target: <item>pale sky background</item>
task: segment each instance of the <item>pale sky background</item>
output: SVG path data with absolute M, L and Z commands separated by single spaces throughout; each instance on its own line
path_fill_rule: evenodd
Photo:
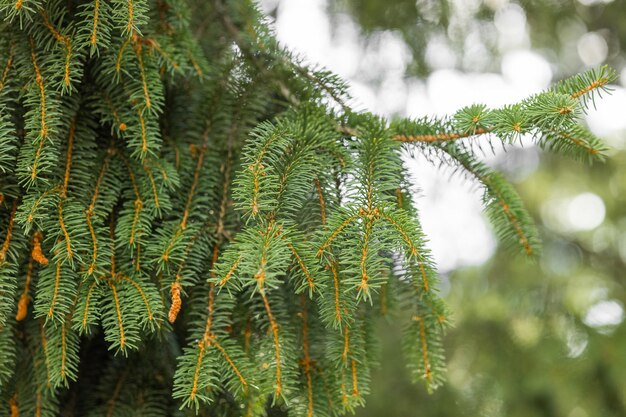
M 548 87 L 553 80 L 553 68 L 545 58 L 531 50 L 524 11 L 520 7 L 505 0 L 489 0 L 497 9 L 494 22 L 500 49 L 504 51 L 500 73 L 463 73 L 452 69 L 457 58 L 447 46 L 445 39 L 435 39 L 427 45 L 426 57 L 429 64 L 435 69 L 427 79 L 407 78 L 404 71 L 411 60 L 411 54 L 399 34 L 390 31 L 378 33 L 378 42 L 360 42 L 358 25 L 347 14 L 335 17 L 336 26 L 331 30 L 326 0 L 262 0 L 261 5 L 267 12 L 278 5 L 275 29 L 279 41 L 311 62 L 322 65 L 346 79 L 351 86 L 353 108 L 371 111 L 383 115 L 399 114 L 405 116 L 450 115 L 463 106 L 479 102 L 494 107 L 515 102 Z M 435 168 L 422 158 L 407 160 L 418 189 L 418 204 L 424 229 L 429 239 L 429 245 L 440 270 L 444 274 L 458 267 L 482 264 L 493 254 L 496 244 L 492 231 L 482 212 L 481 191 L 465 180 Z M 554 226 L 564 231 L 593 230 L 604 221 L 605 206 L 601 198 L 590 191 L 546 203 L 545 212 L 548 219 L 553 211 L 569 213 Z M 597 110 L 591 110 L 587 116 L 590 127 L 595 133 L 607 139 L 608 144 L 615 149 L 626 146 L 616 133 L 626 129 L 626 119 L 621 115 L 626 105 L 626 90 L 616 85 L 613 94 L 598 103 Z M 605 60 L 608 50 L 606 43 L 600 35 L 582 30 L 577 43 L 572 48 L 582 66 L 596 67 Z M 531 173 L 538 161 L 534 145 L 526 143 L 525 173 Z M 490 164 L 508 155 L 499 155 L 485 157 Z M 478 0 L 456 0 L 466 8 Z M 626 70 L 621 78 L 626 80 Z

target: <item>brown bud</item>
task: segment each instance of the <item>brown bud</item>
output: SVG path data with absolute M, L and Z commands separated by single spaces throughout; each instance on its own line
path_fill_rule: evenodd
M 181 308 L 181 286 L 179 282 L 175 281 L 171 287 L 171 293 L 172 301 L 168 315 L 168 319 L 170 323 L 174 323 Z
M 32 258 L 37 262 L 42 265 L 47 265 L 49 261 L 43 253 L 42 251 L 41 244 L 42 236 L 41 232 L 37 231 L 34 235 L 33 240 L 33 248 L 31 254 Z
M 27 314 L 28 308 L 29 299 L 27 294 L 23 293 L 20 298 L 16 315 L 16 321 L 20 321 L 24 320 Z

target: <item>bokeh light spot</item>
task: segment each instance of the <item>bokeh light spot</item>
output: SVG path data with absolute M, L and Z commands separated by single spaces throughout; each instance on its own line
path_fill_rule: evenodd
M 606 40 L 599 34 L 595 32 L 590 32 L 585 34 L 579 39 L 577 47 L 579 55 L 584 64 L 588 66 L 595 66 L 600 64 L 607 58 L 608 52 L 608 46 Z
M 601 224 L 605 217 L 605 206 L 603 200 L 597 195 L 593 193 L 587 192 L 578 195 L 571 199 L 567 206 L 567 217 L 568 225 L 571 230 L 578 231 L 592 230 Z
M 595 328 L 611 328 L 620 324 L 625 319 L 624 307 L 617 300 L 604 300 L 592 305 L 587 311 L 583 319 L 584 322 L 587 326 Z

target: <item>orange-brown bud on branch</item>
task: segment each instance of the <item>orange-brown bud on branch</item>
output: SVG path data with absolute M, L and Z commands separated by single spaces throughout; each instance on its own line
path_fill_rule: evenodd
M 172 284 L 171 289 L 171 293 L 172 301 L 168 315 L 168 319 L 170 323 L 174 323 L 180 311 L 182 302 L 181 301 L 181 290 L 182 288 L 178 280 Z
M 49 261 L 43 253 L 41 245 L 42 236 L 41 232 L 37 231 L 34 235 L 33 240 L 33 248 L 31 252 L 32 258 L 37 262 L 42 265 L 47 265 Z

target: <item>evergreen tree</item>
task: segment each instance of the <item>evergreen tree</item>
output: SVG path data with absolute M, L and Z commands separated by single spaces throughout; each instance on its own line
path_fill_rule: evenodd
M 344 82 L 325 70 L 309 66 L 277 44 L 263 16 L 250 1 L 134 0 L 120 1 L 0 0 L 0 201 L 0 396 L 3 413 L 12 416 L 263 415 L 274 406 L 302 416 L 340 415 L 363 404 L 376 354 L 375 319 L 393 309 L 406 314 L 405 357 L 415 379 L 434 389 L 445 380 L 441 337 L 450 317 L 437 293 L 437 271 L 429 256 L 403 159 L 405 154 L 424 153 L 432 163 L 446 165 L 468 176 L 484 189 L 484 208 L 502 242 L 531 257 L 539 251 L 538 233 L 512 185 L 478 158 L 483 148 L 511 144 L 528 134 L 543 148 L 588 161 L 602 159 L 603 144 L 580 124 L 581 112 L 615 77 L 604 67 L 564 81 L 517 104 L 495 109 L 473 104 L 448 118 L 388 121 L 371 114 L 352 111 Z

